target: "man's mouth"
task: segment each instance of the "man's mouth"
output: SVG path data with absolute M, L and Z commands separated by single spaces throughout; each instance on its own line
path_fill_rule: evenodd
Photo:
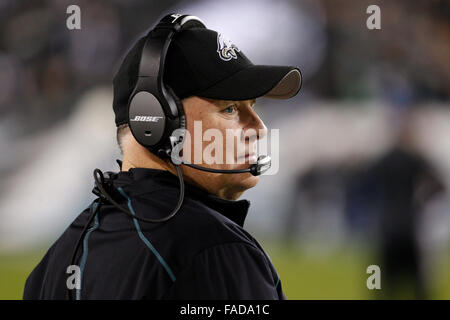
M 247 163 L 252 164 L 257 162 L 257 158 L 258 158 L 256 153 L 246 153 L 246 154 L 241 156 L 237 158 L 237 162 L 240 163 Z

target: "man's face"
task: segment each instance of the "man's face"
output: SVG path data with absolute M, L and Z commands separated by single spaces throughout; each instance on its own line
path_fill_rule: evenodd
M 204 167 L 226 170 L 239 169 L 245 169 L 257 161 L 257 140 L 263 138 L 267 133 L 267 129 L 253 108 L 256 100 L 230 101 L 207 99 L 194 96 L 182 100 L 186 116 L 186 128 L 190 135 L 191 141 L 185 140 L 183 155 L 184 160 Z M 183 171 L 187 180 L 202 187 L 211 193 L 227 199 L 236 199 L 247 189 L 256 185 L 260 178 L 249 173 L 229 174 L 210 173 L 183 166 Z

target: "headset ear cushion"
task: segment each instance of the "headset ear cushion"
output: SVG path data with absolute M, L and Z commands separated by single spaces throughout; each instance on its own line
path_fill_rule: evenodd
M 177 107 L 178 113 L 176 124 L 172 129 L 177 131 L 175 134 L 171 135 L 170 140 L 171 138 L 171 152 L 180 153 L 183 147 L 186 133 L 186 119 L 184 110 L 182 102 L 175 93 L 171 87 L 166 86 L 167 91 L 171 96 Z M 182 129 L 178 131 L 177 129 Z
M 166 85 L 165 86 L 166 88 L 169 93 L 173 99 L 177 107 L 179 116 L 180 118 L 184 118 L 185 116 L 184 108 L 183 105 L 182 101 L 178 97 L 170 86 Z M 185 128 L 184 124 L 182 128 Z

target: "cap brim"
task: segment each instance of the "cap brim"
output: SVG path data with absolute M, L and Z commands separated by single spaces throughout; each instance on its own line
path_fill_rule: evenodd
M 296 95 L 300 90 L 302 82 L 302 76 L 299 68 L 284 66 L 252 65 L 235 73 L 227 78 L 196 94 L 201 97 L 224 100 L 245 100 L 254 99 L 260 97 L 265 97 L 279 99 L 287 99 Z

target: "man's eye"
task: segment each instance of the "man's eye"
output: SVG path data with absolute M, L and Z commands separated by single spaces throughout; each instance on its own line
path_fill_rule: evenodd
M 224 113 L 229 114 L 233 114 L 237 109 L 236 105 L 233 105 L 229 106 L 223 110 Z

